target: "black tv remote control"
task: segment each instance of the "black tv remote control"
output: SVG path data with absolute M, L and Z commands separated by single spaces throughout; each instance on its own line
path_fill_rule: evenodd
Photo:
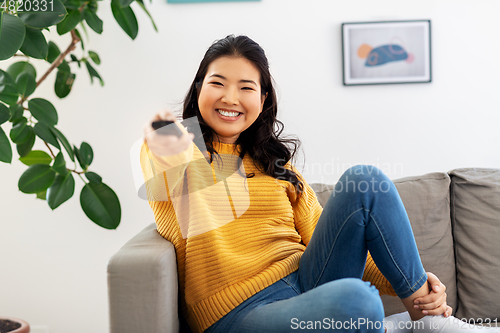
M 175 135 L 178 137 L 182 136 L 183 133 L 177 125 L 172 121 L 160 120 L 162 121 L 154 121 L 151 126 L 155 129 L 158 134 L 163 135 Z M 174 124 L 173 126 L 169 126 L 167 125 L 171 125 Z

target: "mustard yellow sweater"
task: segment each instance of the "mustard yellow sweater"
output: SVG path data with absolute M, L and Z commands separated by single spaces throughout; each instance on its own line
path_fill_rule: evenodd
M 221 158 L 209 164 L 200 150 L 194 145 L 179 155 L 167 157 L 156 157 L 144 143 L 141 152 L 141 161 L 149 203 L 154 213 L 158 231 L 164 238 L 173 243 L 176 250 L 177 259 L 181 310 L 194 332 L 202 332 L 249 297 L 298 269 L 301 256 L 310 240 L 322 210 L 313 191 L 291 164 L 285 165 L 297 173 L 305 185 L 303 193 L 298 196 L 293 185 L 286 181 L 273 178 L 260 172 L 250 157 L 245 156 L 241 170 L 236 173 L 237 149 L 234 145 L 213 143 Z M 369 254 L 363 279 L 372 282 L 381 293 L 395 295 L 394 290 L 377 268 Z M 240 175 L 254 173 L 250 179 Z

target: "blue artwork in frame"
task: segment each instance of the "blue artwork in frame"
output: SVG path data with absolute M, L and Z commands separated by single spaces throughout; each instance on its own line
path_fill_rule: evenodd
M 217 2 L 232 2 L 255 1 L 262 1 L 260 0 L 167 0 L 168 3 L 198 3 Z

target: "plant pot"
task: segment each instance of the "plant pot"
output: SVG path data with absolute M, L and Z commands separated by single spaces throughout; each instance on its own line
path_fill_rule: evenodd
M 11 333 L 29 333 L 30 331 L 30 327 L 28 323 L 23 320 L 17 318 L 9 317 L 0 317 L 0 332 L 2 333 L 6 332 Z M 9 323 L 12 322 L 20 324 L 21 326 L 14 329 L 15 330 L 6 331 L 2 330 L 2 324 L 7 323 Z M 14 326 L 18 326 L 20 325 L 16 325 Z

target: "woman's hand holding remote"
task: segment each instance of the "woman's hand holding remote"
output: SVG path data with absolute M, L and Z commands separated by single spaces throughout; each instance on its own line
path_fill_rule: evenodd
M 175 115 L 170 110 L 166 110 L 158 113 L 143 126 L 144 138 L 149 148 L 156 156 L 169 156 L 176 155 L 186 150 L 191 145 L 194 138 L 194 134 L 188 132 L 180 122 L 175 119 Z M 169 135 L 161 134 L 160 131 L 154 129 L 151 124 L 156 121 L 172 121 L 176 123 L 168 126 L 177 126 L 183 133 L 179 138 L 176 134 Z

